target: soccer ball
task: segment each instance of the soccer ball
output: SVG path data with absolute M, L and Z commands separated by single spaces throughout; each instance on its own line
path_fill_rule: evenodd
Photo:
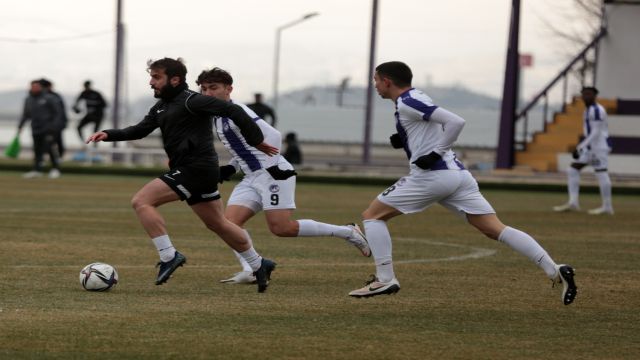
M 116 269 L 111 265 L 103 263 L 93 263 L 84 267 L 79 274 L 79 280 L 84 289 L 90 291 L 108 291 L 118 283 L 118 275 Z

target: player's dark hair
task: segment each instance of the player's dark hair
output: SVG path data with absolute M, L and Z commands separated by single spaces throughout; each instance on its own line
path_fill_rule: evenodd
M 52 82 L 45 78 L 43 78 L 39 80 L 38 81 L 42 87 L 47 88 L 47 89 L 51 87 L 52 86 Z
M 378 65 L 375 70 L 381 77 L 385 77 L 391 80 L 395 85 L 400 87 L 411 86 L 412 80 L 413 75 L 411 70 L 405 63 L 397 61 L 392 61 L 390 62 L 386 62 Z
M 155 61 L 151 59 L 147 61 L 148 71 L 153 70 L 163 70 L 169 79 L 170 79 L 176 76 L 179 77 L 181 83 L 185 83 L 186 79 L 187 70 L 182 58 L 173 59 L 166 57 Z
M 221 83 L 227 85 L 233 85 L 233 79 L 231 75 L 226 71 L 217 67 L 212 68 L 214 69 L 208 70 L 203 70 L 198 77 L 196 81 L 196 85 L 200 85 L 204 83 Z
M 599 92 L 597 88 L 592 86 L 590 87 L 583 87 L 581 91 L 582 92 L 587 91 L 591 91 L 596 95 L 598 95 Z

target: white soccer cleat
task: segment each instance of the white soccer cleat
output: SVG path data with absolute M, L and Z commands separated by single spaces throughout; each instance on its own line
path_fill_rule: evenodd
M 352 231 L 350 236 L 345 239 L 348 243 L 354 246 L 359 249 L 363 256 L 367 257 L 371 257 L 371 251 L 368 243 L 364 234 L 358 225 L 353 223 L 347 225 Z
M 221 283 L 236 284 L 255 284 L 257 280 L 252 271 L 242 271 L 235 274 L 231 277 L 227 279 L 220 280 Z
M 557 212 L 565 212 L 576 211 L 580 211 L 580 207 L 577 205 L 576 205 L 569 203 L 565 203 L 565 204 L 553 207 L 553 210 Z
M 366 282 L 366 286 L 362 288 L 355 290 L 351 291 L 348 295 L 354 297 L 363 298 L 386 294 L 389 295 L 397 293 L 400 289 L 399 281 L 395 278 L 388 282 L 382 282 L 378 281 L 376 277 L 372 275 L 370 279 Z
M 56 179 L 60 177 L 61 175 L 60 171 L 57 169 L 51 169 L 48 175 L 49 178 L 52 179 Z
M 33 170 L 35 171 L 30 171 L 24 174 L 23 175 L 22 177 L 26 179 L 37 178 L 42 177 L 42 172 Z
M 592 209 L 588 211 L 588 214 L 593 215 L 602 215 L 604 214 L 613 215 L 614 213 L 613 209 L 608 209 L 603 207 L 599 207 L 599 208 Z
M 563 289 L 561 298 L 564 305 L 568 305 L 572 303 L 575 299 L 577 295 L 577 287 L 574 280 L 575 270 L 569 265 L 561 264 L 556 266 L 556 276 L 553 280 L 553 285 L 558 284 L 563 284 Z

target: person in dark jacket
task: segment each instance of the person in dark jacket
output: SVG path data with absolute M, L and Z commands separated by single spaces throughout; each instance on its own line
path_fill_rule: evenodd
M 276 124 L 276 115 L 273 109 L 269 106 L 263 102 L 261 93 L 254 93 L 254 103 L 248 104 L 247 105 L 250 109 L 256 113 L 259 117 L 268 122 L 271 126 L 275 128 Z
M 77 98 L 72 108 L 76 114 L 82 113 L 79 104 L 84 101 L 86 112 L 84 116 L 77 125 L 77 131 L 81 141 L 84 141 L 84 137 L 82 134 L 82 129 L 86 126 L 93 123 L 94 125 L 94 132 L 99 132 L 104 115 L 104 109 L 106 108 L 107 104 L 101 93 L 91 88 L 91 81 L 88 80 L 83 83 L 84 89 Z
M 39 80 L 39 81 L 45 91 L 49 92 L 52 95 L 59 101 L 60 106 L 62 110 L 62 122 L 59 130 L 56 135 L 55 144 L 57 148 L 60 159 L 62 159 L 64 155 L 66 149 L 64 145 L 63 136 L 64 129 L 67 127 L 68 121 L 68 116 L 67 116 L 65 103 L 63 97 L 53 90 L 53 83 L 47 79 L 43 78 Z
M 158 276 L 155 285 L 160 285 L 167 281 L 172 273 L 186 262 L 186 257 L 175 249 L 167 233 L 165 222 L 157 208 L 163 204 L 184 199 L 206 226 L 217 234 L 250 264 L 257 280 L 259 292 L 265 292 L 271 274 L 276 264 L 272 261 L 261 257 L 252 246 L 242 229 L 225 218 L 217 187 L 219 175 L 217 155 L 214 148 L 211 116 L 224 116 L 230 118 L 240 129 L 247 142 L 269 155 L 275 155 L 278 149 L 263 142 L 264 136 L 258 127 L 241 107 L 212 97 L 208 97 L 189 90 L 186 81 L 187 70 L 181 59 L 165 58 L 147 63 L 151 79 L 149 83 L 158 101 L 140 123 L 123 129 L 104 130 L 91 135 L 86 142 L 134 140 L 144 138 L 154 130 L 160 128 L 165 151 L 169 158 L 169 171 L 148 183 L 133 196 L 132 205 L 142 225 L 158 250 L 160 258 Z
M 303 161 L 302 152 L 295 132 L 290 132 L 286 134 L 285 139 L 286 148 L 283 155 L 291 164 L 302 164 Z
M 23 175 L 24 178 L 30 178 L 41 177 L 44 163 L 44 154 L 48 153 L 51 163 L 51 168 L 49 174 L 49 178 L 57 178 L 60 176 L 59 165 L 59 156 L 55 143 L 56 137 L 62 125 L 63 121 L 62 109 L 59 100 L 43 89 L 42 85 L 39 80 L 32 80 L 31 85 L 30 92 L 24 103 L 24 109 L 18 127 L 18 133 L 22 130 L 27 121 L 31 121 L 31 129 L 33 141 L 34 161 L 34 165 L 33 170 L 28 172 Z

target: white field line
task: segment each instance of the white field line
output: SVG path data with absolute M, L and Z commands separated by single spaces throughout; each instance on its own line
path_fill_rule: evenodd
M 395 239 L 397 241 L 418 243 L 422 244 L 440 246 L 457 248 L 466 251 L 463 254 L 439 258 L 429 258 L 409 259 L 405 260 L 399 259 L 394 260 L 394 265 L 432 263 L 454 261 L 461 261 L 486 257 L 495 255 L 497 251 L 493 249 L 484 248 L 460 244 L 432 241 L 416 238 L 404 238 L 400 237 Z M 367 264 L 363 262 L 351 263 L 328 263 L 324 262 L 310 263 L 293 263 L 280 264 L 289 267 L 341 266 L 362 266 Z M 26 264 L 6 266 L 6 267 L 17 269 L 62 268 L 68 268 L 79 269 L 85 266 L 81 264 L 75 265 L 48 265 Z M 214 264 L 190 265 L 188 262 L 185 266 L 192 268 L 200 268 L 204 269 L 217 268 L 234 268 L 239 266 L 237 264 L 231 265 L 218 265 Z M 151 268 L 153 265 L 124 265 L 113 265 L 117 268 L 122 269 Z

